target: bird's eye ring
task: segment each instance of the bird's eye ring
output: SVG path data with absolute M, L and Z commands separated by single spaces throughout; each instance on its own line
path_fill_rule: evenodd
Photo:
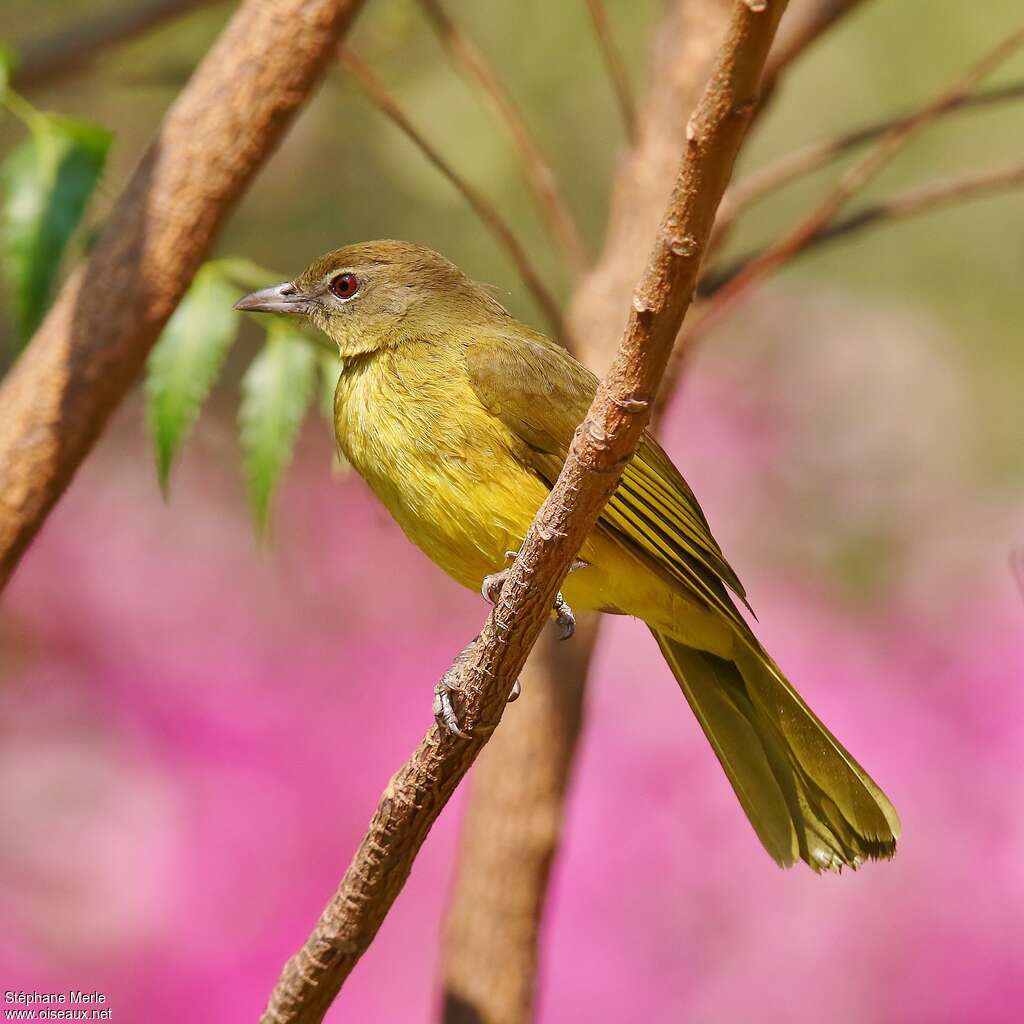
M 343 273 L 334 277 L 330 282 L 330 291 L 337 297 L 341 299 L 350 299 L 358 292 L 361 283 L 359 279 L 355 274 L 349 273 Z

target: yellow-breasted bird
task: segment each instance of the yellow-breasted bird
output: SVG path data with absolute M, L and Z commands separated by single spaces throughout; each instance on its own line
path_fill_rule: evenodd
M 304 316 L 336 342 L 344 366 L 334 398 L 338 445 L 413 542 L 454 579 L 473 590 L 504 568 L 507 552 L 516 550 L 562 466 L 575 428 L 582 421 L 595 393 L 597 378 L 557 345 L 511 316 L 486 289 L 431 249 L 402 241 L 377 241 L 340 248 L 316 260 L 294 280 L 240 299 L 237 309 Z M 755 831 L 770 855 L 784 867 L 802 859 L 817 871 L 893 856 L 900 827 L 895 810 L 882 791 L 809 709 L 759 643 L 728 594 L 746 600 L 742 585 L 722 554 L 692 491 L 654 438 L 646 434 L 563 587 L 567 601 L 579 607 L 639 617 L 648 624 L 723 767 Z

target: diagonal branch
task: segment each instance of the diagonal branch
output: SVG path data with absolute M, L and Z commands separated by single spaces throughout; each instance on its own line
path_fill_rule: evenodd
M 781 30 L 765 67 L 763 92 L 766 100 L 769 92 L 775 88 L 784 71 L 800 58 L 808 48 L 829 32 L 837 23 L 863 4 L 864 0 L 804 0 L 803 4 L 795 4 Z
M 133 3 L 118 6 L 73 23 L 49 36 L 14 47 L 20 58 L 12 76 L 12 83 L 17 88 L 40 85 L 91 62 L 104 50 L 146 32 L 164 22 L 181 16 L 200 6 L 209 6 L 213 0 L 141 0 Z
M 1024 186 L 1024 163 L 931 182 L 886 197 L 823 226 L 805 240 L 800 249 L 792 252 L 791 259 L 817 248 L 866 229 L 884 226 L 899 220 L 934 211 L 947 206 Z M 739 259 L 730 266 L 702 277 L 698 291 L 701 297 L 710 297 L 742 273 L 749 264 L 760 258 L 760 252 Z
M 420 0 L 421 5 L 450 57 L 470 79 L 475 80 L 507 128 L 521 163 L 525 179 L 548 229 L 560 249 L 568 267 L 575 278 L 586 269 L 588 260 L 578 225 L 553 171 L 540 149 L 519 108 L 473 41 L 447 13 L 439 0 Z
M 213 242 L 224 219 L 284 133 L 363 3 L 359 0 L 246 0 L 239 8 L 168 113 L 155 140 L 146 151 L 87 261 L 70 276 L 33 340 L 0 385 L 0 581 L 2 587 L 142 367 L 147 354 Z
M 595 32 L 621 114 L 629 142 L 635 145 L 637 140 L 636 111 L 629 76 L 622 57 L 611 30 L 603 0 L 587 0 L 587 5 Z
M 463 813 L 455 880 L 444 924 L 442 951 L 443 1004 L 440 1015 L 445 1024 L 521 1024 L 533 1020 L 538 954 L 550 873 L 561 835 L 564 803 L 574 767 L 574 752 L 584 716 L 584 690 L 598 630 L 597 614 L 577 614 L 577 629 L 570 644 L 558 640 L 553 630 L 543 631 L 521 675 L 522 694 L 474 766 L 470 799 Z
M 713 235 L 714 239 L 729 231 L 743 213 L 770 194 L 831 163 L 864 144 L 874 141 L 908 120 L 920 116 L 918 111 L 895 118 L 888 118 L 829 139 L 813 143 L 786 154 L 777 160 L 745 177 L 727 191 L 720 208 Z M 980 109 L 1024 98 L 1024 82 L 1017 82 L 974 94 L 965 94 L 945 109 L 944 114 Z
M 757 100 L 759 78 L 786 0 L 765 0 L 754 5 L 736 0 L 729 29 L 707 89 L 691 120 L 683 161 L 646 267 L 633 296 L 629 320 L 616 357 L 572 443 L 562 472 L 531 526 L 496 605 L 479 636 L 456 661 L 452 671 L 463 698 L 462 720 L 475 737 L 468 741 L 453 740 L 434 726 L 385 790 L 360 849 L 306 943 L 285 967 L 262 1019 L 269 1024 L 320 1021 L 355 963 L 366 949 L 402 887 L 428 831 L 503 713 L 506 698 L 549 614 L 554 596 L 584 538 L 590 532 L 649 421 L 652 403 L 675 338 L 692 299 L 704 246 Z
M 812 237 L 827 226 L 852 197 L 869 183 L 917 133 L 968 95 L 980 81 L 1018 50 L 1024 42 L 1024 25 L 1007 37 L 932 101 L 888 130 L 865 156 L 849 168 L 818 206 L 788 233 L 765 249 L 720 289 L 706 306 L 705 314 L 687 332 L 688 342 L 705 335 L 726 316 L 766 277 L 804 248 Z
M 444 926 L 442 974 L 444 1024 L 523 1024 L 533 1019 L 544 911 L 552 865 L 558 851 L 575 756 L 583 726 L 587 671 L 599 632 L 600 616 L 580 616 L 572 644 L 560 644 L 546 630 L 532 651 L 521 678 L 523 694 L 477 762 L 460 838 L 458 858 Z M 569 328 L 579 360 L 600 373 L 610 362 L 629 313 L 625 302 L 644 265 L 652 236 L 667 202 L 685 138 L 688 118 L 699 100 L 730 18 L 730 0 L 673 0 L 654 33 L 648 85 L 640 111 L 638 139 L 618 163 L 610 199 L 611 210 L 600 257 L 575 290 L 568 313 Z
M 565 343 L 565 334 L 560 305 L 545 283 L 542 274 L 535 266 L 508 223 L 493 203 L 460 175 L 414 125 L 369 66 L 350 50 L 341 49 L 338 57 L 370 102 L 396 125 L 419 150 L 423 155 L 457 190 L 506 251 L 558 338 Z
M 761 97 L 755 115 L 755 124 L 759 123 L 770 107 L 785 73 L 812 47 L 828 35 L 832 29 L 857 8 L 863 5 L 866 0 L 798 0 L 789 13 L 776 40 L 766 66 Z M 726 214 L 729 197 L 728 191 L 719 212 L 719 222 L 710 239 L 706 259 L 710 263 L 717 255 L 728 235 L 732 222 Z M 676 375 L 670 366 L 669 379 L 673 389 Z M 682 358 L 681 351 L 676 354 L 675 363 Z M 662 403 L 668 400 L 669 393 L 662 395 Z

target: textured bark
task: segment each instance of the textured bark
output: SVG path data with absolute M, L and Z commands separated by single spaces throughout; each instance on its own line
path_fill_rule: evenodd
M 106 229 L 86 262 L 71 275 L 30 344 L 0 387 L 0 588 L 6 583 L 23 553 L 95 441 L 114 408 L 137 377 L 148 352 L 206 254 L 230 209 L 273 149 L 314 84 L 361 4 L 361 0 L 249 0 L 243 3 L 166 116 L 158 136 L 148 148 L 116 206 Z
M 558 847 L 568 785 L 582 722 L 586 676 L 600 620 L 592 620 L 567 644 L 558 644 L 545 633 L 532 652 L 522 677 L 523 695 L 485 750 L 474 773 L 444 938 L 442 975 L 445 1024 L 518 1024 L 530 1020 L 536 995 L 539 935 L 551 864 Z M 640 273 L 669 194 L 690 115 L 699 98 L 727 24 L 730 0 L 674 0 L 655 36 L 649 88 L 638 115 L 638 140 L 622 158 L 614 182 L 606 239 L 598 263 L 576 291 L 570 303 L 569 326 L 576 356 L 597 372 L 608 366 L 628 313 L 627 298 Z
M 727 33 L 706 90 L 687 126 L 683 160 L 638 286 L 632 292 L 632 311 L 617 354 L 571 444 L 562 472 L 537 514 L 479 637 L 458 658 L 449 678 L 461 696 L 460 721 L 473 739 L 458 741 L 434 726 L 385 791 L 358 852 L 307 941 L 286 965 L 263 1016 L 264 1022 L 318 1022 L 373 937 L 409 874 L 419 848 L 438 814 L 501 718 L 508 695 L 549 616 L 556 593 L 584 539 L 590 533 L 650 419 L 653 402 L 674 341 L 693 296 L 701 260 L 720 201 L 755 107 L 761 73 L 785 4 L 784 0 L 735 1 Z
M 534 1001 L 539 936 L 552 861 L 560 845 L 564 809 L 583 712 L 584 689 L 599 619 L 594 615 L 580 615 L 572 642 L 560 642 L 552 629 L 541 634 L 522 675 L 523 694 L 483 753 L 474 771 L 472 796 L 463 819 L 458 870 L 445 925 L 443 1017 L 448 1024 L 529 1020 Z

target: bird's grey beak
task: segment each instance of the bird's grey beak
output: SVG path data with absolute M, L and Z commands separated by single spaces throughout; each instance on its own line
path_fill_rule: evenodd
M 290 281 L 285 283 L 253 292 L 241 298 L 234 305 L 234 309 L 242 311 L 299 314 L 307 313 L 310 301 Z

